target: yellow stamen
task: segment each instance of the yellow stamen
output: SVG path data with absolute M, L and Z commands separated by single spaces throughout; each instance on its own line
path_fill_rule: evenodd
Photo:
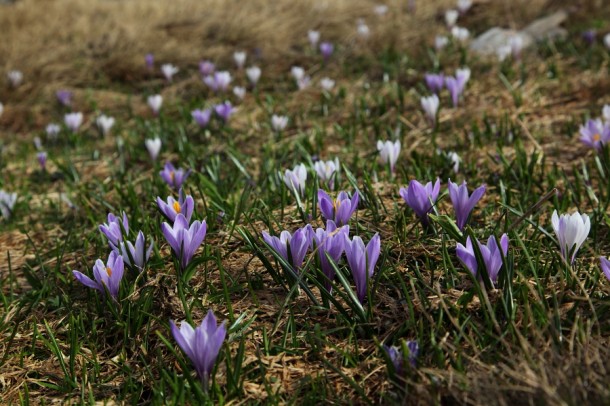
M 112 271 L 110 267 L 107 267 L 106 270 L 109 277 L 113 276 L 112 275 Z
M 594 137 L 592 137 L 595 142 L 597 142 L 601 140 L 601 135 L 598 133 L 597 133 L 592 136 Z
M 176 213 L 181 213 L 181 207 L 179 203 L 180 202 L 175 201 L 173 204 L 173 208 Z
M 170 171 L 170 178 L 172 182 L 175 182 L 175 173 L 174 171 Z
M 333 204 L 334 211 L 336 212 L 338 211 L 341 204 L 341 201 L 337 199 L 337 200 L 334 201 Z

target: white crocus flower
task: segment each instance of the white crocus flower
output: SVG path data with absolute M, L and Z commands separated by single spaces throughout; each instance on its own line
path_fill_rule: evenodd
M 578 211 L 572 214 L 563 214 L 559 217 L 555 209 L 552 216 L 552 225 L 560 246 L 561 254 L 565 261 L 568 262 L 568 258 L 571 253 L 569 261 L 572 264 L 579 249 L 587 237 L 591 228 L 589 216 L 585 214 L 581 215 Z

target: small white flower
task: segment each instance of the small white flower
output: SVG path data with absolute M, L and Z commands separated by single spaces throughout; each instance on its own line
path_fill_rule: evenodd
M 246 75 L 252 85 L 256 85 L 258 82 L 260 78 L 261 74 L 261 69 L 256 66 L 252 66 L 246 69 Z
M 271 118 L 271 126 L 274 131 L 279 132 L 284 130 L 287 126 L 289 119 L 287 116 L 281 116 L 273 114 Z
M 14 88 L 18 87 L 22 82 L 23 80 L 23 75 L 21 71 L 16 70 L 12 70 L 7 73 L 7 77 L 11 86 Z
M 0 117 L 2 116 L 4 109 L 4 107 L 2 103 L 0 103 Z
M 158 95 L 152 95 L 147 98 L 147 102 L 149 106 L 155 115 L 159 113 L 161 107 L 163 102 L 163 100 L 162 96 L 157 94 Z
M 298 193 L 303 196 L 305 191 L 307 176 L 307 172 L 306 168 L 304 164 L 299 164 L 292 170 L 285 170 L 283 180 L 287 187 L 292 190 L 295 194 Z
M 421 105 L 428 120 L 431 125 L 435 125 L 436 121 L 436 118 L 440 103 L 438 96 L 434 93 L 432 96 L 426 97 L 421 97 Z
M 357 24 L 357 33 L 361 38 L 366 39 L 370 36 L 370 30 L 366 23 L 362 20 L 359 20 Z
M 61 128 L 58 124 L 52 123 L 51 123 L 47 125 L 45 130 L 47 135 L 47 139 L 52 140 L 56 140 L 58 135 L 61 130 Z
M 236 97 L 241 100 L 243 100 L 246 94 L 246 90 L 244 87 L 236 86 L 233 88 L 233 92 Z
M 457 26 L 455 26 L 451 29 L 451 33 L 453 37 L 453 38 L 460 42 L 464 42 L 467 41 L 470 35 L 469 30 L 465 28 Z
M 448 45 L 449 41 L 449 39 L 445 36 L 436 36 L 435 39 L 435 49 L 438 51 L 442 50 L 444 48 Z
M 555 209 L 551 219 L 553 228 L 559 243 L 562 257 L 567 262 L 573 263 L 577 252 L 589 234 L 590 228 L 590 220 L 587 214 L 581 214 L 577 211 L 571 215 L 567 214 L 558 215 Z M 570 258 L 568 256 L 572 254 Z
M 43 149 L 42 142 L 40 138 L 41 137 L 35 136 L 33 140 L 36 150 L 41 151 Z
M 317 174 L 320 181 L 328 185 L 331 190 L 334 190 L 334 182 L 338 173 L 340 167 L 338 158 L 335 158 L 335 160 L 321 161 L 321 160 L 314 163 L 314 168 Z
M 374 12 L 379 16 L 384 16 L 388 11 L 388 6 L 383 4 L 379 4 L 374 7 Z
M 454 27 L 457 21 L 459 14 L 460 13 L 456 10 L 452 9 L 445 11 L 445 21 L 448 28 Z
M 610 105 L 604 105 L 603 109 L 602 110 L 602 114 L 604 121 L 608 124 L 610 124 Z
M 471 72 L 470 68 L 466 67 L 462 68 L 460 68 L 456 70 L 456 72 L 455 76 L 460 86 L 460 93 L 463 91 L 471 76 Z
M 242 69 L 245 63 L 247 56 L 246 52 L 244 51 L 238 51 L 233 53 L 233 58 L 238 69 Z
M 148 151 L 151 158 L 154 162 L 157 158 L 159 154 L 162 144 L 161 139 L 158 137 L 151 139 L 146 139 L 145 142 L 145 146 Z
M 161 66 L 161 70 L 164 76 L 168 82 L 172 82 L 173 76 L 177 73 L 179 72 L 179 68 L 171 64 L 164 64 Z
M 460 13 L 462 13 L 462 14 L 466 12 L 471 8 L 472 4 L 472 0 L 457 0 L 457 2 L 456 6 Z
M 608 48 L 610 51 L 610 33 L 609 33 L 604 36 L 603 41 L 607 49 Z
M 83 121 L 83 114 L 80 112 L 75 112 L 73 113 L 69 113 L 64 116 L 64 122 L 66 126 L 67 127 L 73 132 L 77 132 Z
M 319 31 L 309 30 L 308 33 L 308 39 L 310 43 L 313 48 L 316 48 L 317 44 L 318 43 L 320 38 L 320 34 Z
M 0 213 L 5 220 L 9 219 L 11 215 L 15 204 L 17 199 L 17 193 L 8 193 L 1 189 L 0 190 Z
M 104 136 L 107 135 L 115 123 L 115 119 L 112 117 L 107 116 L 102 114 L 96 119 L 96 123 L 98 127 L 101 131 Z
M 516 59 L 520 58 L 524 45 L 524 40 L 522 39 L 524 38 L 519 35 L 515 35 L 509 39 L 509 44 L 511 51 L 512 56 L 515 60 Z
M 327 77 L 321 78 L 319 83 L 321 88 L 326 91 L 330 91 L 334 88 L 335 84 L 335 81 Z
M 460 156 L 455 152 L 451 151 L 447 153 L 447 155 L 448 159 L 452 162 L 453 166 L 452 168 L 453 172 L 457 174 L 458 173 L 461 160 Z
M 305 70 L 301 67 L 297 66 L 293 66 L 291 69 L 291 74 L 296 81 L 298 81 L 302 79 L 305 75 Z
M 378 148 L 381 163 L 385 164 L 389 164 L 392 172 L 394 172 L 394 168 L 400 153 L 401 148 L 401 144 L 399 140 L 395 141 L 394 143 L 388 140 L 384 142 L 378 139 L 377 144 L 377 150 Z

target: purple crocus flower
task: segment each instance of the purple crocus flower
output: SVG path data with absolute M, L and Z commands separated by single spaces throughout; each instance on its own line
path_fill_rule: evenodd
M 217 115 L 226 123 L 228 122 L 231 116 L 235 111 L 235 110 L 232 105 L 229 101 L 225 101 L 224 103 L 214 106 L 214 109 Z
M 185 180 L 187 179 L 191 172 L 191 170 L 185 170 L 180 168 L 176 169 L 171 162 L 166 162 L 163 170 L 160 171 L 160 175 L 165 182 L 172 188 L 176 190 L 180 189 Z
M 330 190 L 334 190 L 334 184 L 340 167 L 338 158 L 335 158 L 335 160 L 321 161 L 316 161 L 314 164 L 314 168 L 317 174 L 320 181 L 324 183 L 328 186 Z
M 391 346 L 383 345 L 383 349 L 385 350 L 393 365 L 395 371 L 398 375 L 402 375 L 404 371 L 404 357 L 402 353 L 402 348 L 399 346 Z M 408 350 L 408 358 L 409 362 L 412 367 L 416 367 L 417 359 L 419 352 L 419 346 L 417 341 L 410 341 L 410 340 L 406 342 L 406 346 Z
M 401 188 L 399 193 L 408 205 L 416 214 L 426 227 L 429 223 L 428 214 L 432 209 L 438 197 L 440 190 L 440 179 L 437 179 L 434 185 L 429 181 L 425 186 L 416 180 L 411 180 L 409 184 L 408 188 Z
M 334 201 L 323 189 L 318 189 L 318 204 L 323 216 L 326 220 L 332 220 L 339 226 L 347 224 L 352 215 L 357 209 L 359 201 L 359 195 L 356 191 L 351 199 L 346 192 L 341 191 Z
M 179 197 L 177 201 L 171 196 L 167 197 L 167 202 L 165 202 L 159 197 L 157 197 L 157 204 L 160 211 L 170 222 L 174 222 L 178 214 L 183 214 L 187 221 L 190 222 L 194 208 L 194 199 L 189 195 L 185 195 L 183 189 L 179 189 Z
M 462 94 L 465 89 L 465 87 L 470 78 L 471 74 L 471 70 L 467 67 L 463 67 L 465 68 L 457 69 L 456 72 L 455 77 L 457 80 L 459 87 L 459 93 Z
M 37 159 L 40 165 L 42 171 L 45 171 L 46 169 L 47 156 L 47 152 L 43 151 L 37 153 Z
M 163 234 L 173 251 L 175 256 L 180 259 L 181 268 L 184 270 L 191 261 L 197 249 L 203 242 L 206 236 L 207 228 L 207 224 L 205 220 L 203 222 L 195 221 L 189 226 L 189 223 L 183 214 L 179 213 L 176 217 L 173 226 L 165 222 L 160 226 Z
M 583 40 L 589 45 L 591 45 L 595 43 L 597 33 L 595 29 L 590 29 L 583 32 L 582 35 Z
M 582 142 L 586 145 L 597 150 L 601 149 L 603 145 L 610 142 L 610 124 L 608 123 L 604 124 L 601 119 L 589 119 L 586 124 L 581 126 L 579 131 L 581 135 L 580 140 Z
M 495 286 L 502 263 L 502 256 L 506 256 L 508 252 L 508 246 L 509 240 L 507 235 L 503 234 L 500 240 L 500 247 L 498 247 L 495 237 L 493 235 L 489 237 L 486 246 L 477 241 L 486 270 L 491 281 Z M 478 272 L 478 266 L 472 242 L 469 236 L 466 241 L 466 247 L 458 242 L 456 249 L 456 254 L 466 268 L 476 277 L 481 281 L 481 276 Z
M 135 246 L 129 241 L 120 242 L 120 255 L 122 256 L 124 264 L 129 267 L 133 267 L 140 271 L 144 269 L 147 262 L 150 257 L 153 247 L 153 243 L 152 241 L 147 249 L 145 245 L 146 240 L 142 231 L 139 231 L 136 239 Z M 130 258 L 134 260 L 132 265 Z
M 610 281 L 610 258 L 606 258 L 602 256 L 601 258 L 600 256 L 600 267 L 606 278 Z
M 76 279 L 84 285 L 91 288 L 96 289 L 103 293 L 107 290 L 110 295 L 116 300 L 118 298 L 119 288 L 124 272 L 124 267 L 123 258 L 115 252 L 113 250 L 109 256 L 105 266 L 101 259 L 97 259 L 93 268 L 93 275 L 95 280 L 93 280 L 79 271 L 73 270 L 72 272 Z
M 482 197 L 486 190 L 486 186 L 483 185 L 473 191 L 472 195 L 468 196 L 468 190 L 465 180 L 459 187 L 456 182 L 455 184 L 449 179 L 448 185 L 449 193 L 454 209 L 459 230 L 463 230 L 468 220 L 470 214 L 476 204 Z
M 151 53 L 149 53 L 145 55 L 145 63 L 147 68 L 152 70 L 154 67 L 154 55 Z
M 271 235 L 264 231 L 263 236 L 264 241 L 280 256 L 287 262 L 293 266 L 294 270 L 299 271 L 303 263 L 307 252 L 311 245 L 313 236 L 313 231 L 312 226 L 308 225 L 299 229 L 292 234 L 287 231 L 282 231 L 279 238 Z
M 224 321 L 219 327 L 212 310 L 209 311 L 200 326 L 194 329 L 191 325 L 183 321 L 179 328 L 174 322 L 170 320 L 170 327 L 174 338 L 179 346 L 191 361 L 201 381 L 205 391 L 207 391 L 209 378 L 221 348 L 226 336 L 226 324 Z
M 59 103 L 63 105 L 64 106 L 68 107 L 71 105 L 72 97 L 73 95 L 71 91 L 67 90 L 58 90 L 56 93 L 56 97 Z
M 199 109 L 194 110 L 190 113 L 195 121 L 199 126 L 199 127 L 203 128 L 207 127 L 208 124 L 210 120 L 212 112 L 212 110 L 208 108 L 203 110 Z
M 440 93 L 444 86 L 444 81 L 445 79 L 443 74 L 435 74 L 431 73 L 429 74 L 425 74 L 424 78 L 427 86 L 430 90 L 431 91 L 436 94 Z
M 108 222 L 100 225 L 99 229 L 106 237 L 110 245 L 113 250 L 117 250 L 121 241 L 123 240 L 123 234 L 122 230 L 124 230 L 125 234 L 129 234 L 129 226 L 127 217 L 125 211 L 122 214 L 122 219 L 118 217 L 111 213 L 108 213 L 107 218 Z
M 334 47 L 332 43 L 328 42 L 322 42 L 319 47 L 322 55 L 325 60 L 328 60 L 332 54 L 334 50 Z
M 199 62 L 199 71 L 202 77 L 204 77 L 204 78 L 213 74 L 215 70 L 215 64 L 210 61 L 206 60 Z
M 461 93 L 461 88 L 459 83 L 457 79 L 453 77 L 449 76 L 445 78 L 445 84 L 450 94 L 452 99 L 453 107 L 457 107 L 458 105 L 459 97 Z
M 215 92 L 223 91 L 227 90 L 232 80 L 231 74 L 227 71 L 218 71 L 208 76 L 204 77 L 203 81 L 209 88 Z
M 328 280 L 324 281 L 325 288 L 330 293 L 332 290 L 332 282 L 335 277 L 335 272 L 332 266 L 328 260 L 327 255 L 336 263 L 338 263 L 344 251 L 345 238 L 349 236 L 349 226 L 344 226 L 340 228 L 331 220 L 327 220 L 326 229 L 318 228 L 313 235 L 313 240 L 315 244 L 315 250 L 317 251 L 321 269 Z
M 366 297 L 368 280 L 372 278 L 375 266 L 380 254 L 380 236 L 376 233 L 366 247 L 362 239 L 358 236 L 354 236 L 352 240 L 345 236 L 344 247 L 348 263 L 354 278 L 358 299 L 362 304 Z

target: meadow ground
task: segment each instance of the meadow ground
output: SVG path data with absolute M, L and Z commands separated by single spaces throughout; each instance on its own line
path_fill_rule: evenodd
M 434 49 L 436 35 L 451 35 L 444 17 L 455 1 L 387 1 L 387 12 L 364 0 L 178 0 L 170 2 L 143 0 L 19 0 L 13 5 L 0 5 L 0 74 L 19 69 L 24 77 L 17 87 L 5 80 L 0 87 L 0 207 L 8 208 L 6 193 L 17 193 L 16 204 L 0 216 L 0 403 L 305 404 L 610 404 L 610 283 L 600 268 L 600 257 L 610 257 L 610 127 L 595 133 L 606 145 L 596 150 L 580 141 L 579 128 L 610 103 L 610 49 L 601 40 L 610 30 L 610 8 L 605 1 L 476 1 L 456 21 L 474 37 L 494 26 L 518 29 L 557 10 L 567 11 L 566 37 L 542 41 L 515 57 L 479 56 L 453 37 L 443 49 Z M 285 259 L 263 240 L 263 231 L 301 233 L 326 226 L 317 192 L 321 187 L 334 196 L 342 189 L 360 200 L 346 230 L 326 235 L 380 242 L 380 254 L 371 277 L 363 277 L 346 252 L 335 262 L 332 282 L 323 274 L 318 244 L 307 245 L 302 264 L 294 264 L 297 248 L 294 236 Z M 178 195 L 159 174 L 167 161 L 191 171 L 182 189 L 195 200 L 192 221 L 207 221 L 205 240 L 188 266 L 182 266 L 161 228 L 166 220 L 155 199 Z M 118 232 L 119 239 L 134 241 L 139 230 L 155 245 L 143 270 L 127 266 L 118 291 L 101 293 L 76 281 L 73 269 L 91 277 L 96 259 L 106 260 L 112 248 L 99 226 L 124 211 L 130 224 Z M 170 320 L 186 320 L 196 327 L 210 309 L 228 328 L 207 388 L 170 331 Z M 553 211 L 588 214 L 590 230 L 573 263 L 564 260 L 550 219 Z M 455 108 L 447 89 L 442 90 L 435 125 L 423 111 L 420 98 L 431 95 L 423 76 L 437 71 L 449 76 L 467 66 L 471 73 Z M 424 225 L 398 192 L 415 179 L 423 183 L 438 179 L 442 186 Z M 448 189 L 448 180 L 468 182 L 470 192 L 485 183 L 486 191 L 460 232 Z M 509 243 L 492 268 L 485 248 L 473 249 L 470 263 L 457 245 L 506 233 Z M 226 92 L 209 90 L 198 67 L 204 59 L 231 73 L 232 81 Z M 204 127 L 195 123 L 191 111 L 213 107 L 227 100 L 237 108 L 226 123 L 216 114 Z M 393 172 L 380 158 L 377 142 L 389 140 L 402 143 Z M 301 190 L 284 181 L 285 171 L 303 163 L 308 176 Z M 327 60 L 308 42 L 308 30 L 319 30 L 321 40 L 335 45 Z M 333 190 L 314 164 L 338 158 Z M 84 122 L 73 132 L 63 121 L 69 112 L 83 112 Z M 102 114 L 115 118 L 114 126 L 104 135 L 95 119 Z M 159 66 L 168 62 L 180 68 L 171 81 L 164 79 Z M 159 93 L 164 101 L 157 115 L 147 105 L 148 97 Z M 262 74 L 256 86 L 248 81 L 246 67 L 259 66 Z M 159 157 L 151 157 L 144 140 L 161 141 Z M 290 71 L 295 65 L 305 70 L 301 90 Z M 285 129 L 273 128 L 272 115 L 289 117 Z M 404 357 L 392 360 L 383 346 L 398 346 Z M 235 51 L 246 51 L 245 68 L 235 68 Z M 70 105 L 58 103 L 57 90 L 70 91 Z M 57 136 L 46 134 L 49 123 L 61 124 Z M 581 35 L 590 28 L 597 32 L 591 44 Z M 36 158 L 42 150 L 48 155 L 44 171 Z M 231 91 L 234 85 L 246 89 L 243 99 Z M 145 66 L 145 54 L 154 54 L 154 67 Z M 466 268 L 478 263 L 478 277 Z M 321 89 L 323 77 L 335 81 Z

